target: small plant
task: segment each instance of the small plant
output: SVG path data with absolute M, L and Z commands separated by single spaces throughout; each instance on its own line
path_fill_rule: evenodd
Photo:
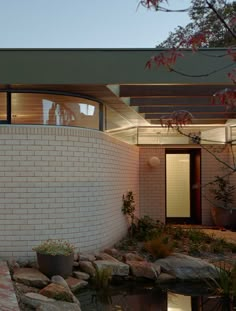
M 164 258 L 168 256 L 172 253 L 173 249 L 173 246 L 169 243 L 168 239 L 169 238 L 165 236 L 161 236 L 159 237 L 154 239 L 146 242 L 144 244 L 144 250 L 151 254 L 151 256 L 154 258 L 152 259 Z
M 181 227 L 177 227 L 171 228 L 173 227 L 167 227 L 167 232 L 169 231 L 171 235 L 172 235 L 174 239 L 178 240 L 182 239 L 185 233 L 183 229 Z
M 235 298 L 236 296 L 236 266 L 235 266 L 231 269 L 227 267 L 226 263 L 223 263 L 217 268 L 216 273 L 216 277 L 210 279 L 210 282 L 207 281 L 209 286 L 212 291 L 215 291 L 215 294 L 219 295 L 223 297 L 228 298 L 232 297 Z
M 232 207 L 231 208 L 233 201 L 233 195 L 235 190 L 235 186 L 230 184 L 230 182 L 229 180 L 219 176 L 216 176 L 216 178 L 214 182 L 212 182 L 212 187 L 210 188 L 210 192 L 214 195 L 214 199 L 220 204 L 217 206 L 225 209 L 231 209 Z
M 191 229 L 186 232 L 188 237 L 192 242 L 197 243 L 206 242 L 210 242 L 210 239 L 208 235 L 201 231 L 196 229 Z
M 134 222 L 135 216 L 135 203 L 134 196 L 132 191 L 128 191 L 126 195 L 123 195 L 123 203 L 122 210 L 123 214 L 128 216 L 130 219 L 130 231 L 132 237 L 133 235 L 134 228 L 135 226 Z
M 228 244 L 226 243 L 224 239 L 222 239 L 216 238 L 218 239 L 214 239 L 210 245 L 210 248 L 211 252 L 216 253 L 224 253 L 224 251 L 228 248 L 229 248 Z
M 108 288 L 110 284 L 110 282 L 112 278 L 112 270 L 108 268 L 98 269 L 96 266 L 95 276 L 94 274 L 93 281 L 94 287 L 99 290 L 103 290 Z
M 48 240 L 43 242 L 39 245 L 33 248 L 33 251 L 35 251 L 40 254 L 53 255 L 51 256 L 61 255 L 68 256 L 74 253 L 75 247 L 67 241 L 58 239 L 54 240 L 52 239 L 48 239 Z
M 201 251 L 201 244 L 193 242 L 194 241 L 190 241 L 189 246 L 189 254 L 194 255 L 199 255 Z

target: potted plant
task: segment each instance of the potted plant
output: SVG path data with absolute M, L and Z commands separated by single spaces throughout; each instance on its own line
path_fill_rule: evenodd
M 231 184 L 229 178 L 219 177 L 221 176 L 216 176 L 216 179 L 210 184 L 212 185 L 210 189 L 210 191 L 213 196 L 214 202 L 209 201 L 212 203 L 212 207 L 211 211 L 213 220 L 215 225 L 217 226 L 224 227 L 231 227 L 236 225 L 236 209 L 233 208 L 234 196 L 235 186 Z
M 50 277 L 54 275 L 59 275 L 65 278 L 72 274 L 73 265 L 74 259 L 74 253 L 75 247 L 67 241 L 63 240 L 54 240 L 50 239 L 43 242 L 39 245 L 32 249 L 37 252 L 37 260 L 40 271 L 47 276 Z

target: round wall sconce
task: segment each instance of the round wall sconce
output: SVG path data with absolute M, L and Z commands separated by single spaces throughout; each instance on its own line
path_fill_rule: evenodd
M 158 157 L 154 156 L 152 157 L 148 160 L 148 164 L 153 168 L 157 168 L 160 164 L 160 159 Z

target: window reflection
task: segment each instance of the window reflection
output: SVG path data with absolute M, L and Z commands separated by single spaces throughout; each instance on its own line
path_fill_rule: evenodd
M 7 106 L 6 93 L 0 93 L 0 121 L 6 121 L 7 117 Z
M 88 128 L 99 129 L 99 105 L 97 102 L 90 100 L 76 97 L 46 94 L 14 93 L 12 95 L 12 123 L 17 124 L 40 124 L 47 125 L 70 126 L 86 127 Z

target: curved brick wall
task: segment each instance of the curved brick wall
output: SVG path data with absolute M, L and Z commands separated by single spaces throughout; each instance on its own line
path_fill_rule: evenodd
M 136 202 L 138 207 L 139 175 L 139 151 L 137 147 L 128 145 L 112 138 L 101 132 L 86 129 L 34 126 L 5 126 L 0 126 L 0 258 L 28 258 L 33 257 L 32 247 L 49 238 L 61 238 L 66 239 L 75 244 L 80 252 L 94 251 L 111 245 L 124 235 L 127 227 L 125 219 L 121 212 L 122 194 L 129 189 L 133 190 L 136 195 Z

